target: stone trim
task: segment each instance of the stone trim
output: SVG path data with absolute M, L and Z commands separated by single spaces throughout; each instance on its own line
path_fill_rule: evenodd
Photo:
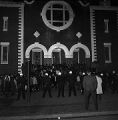
M 70 50 L 70 57 L 73 58 L 73 53 L 76 48 L 82 48 L 85 52 L 85 58 L 90 58 L 90 52 L 87 46 L 84 45 L 80 43 L 76 43 L 78 44 L 73 45 Z
M 95 26 L 96 28 L 95 23 L 95 9 L 94 11 L 91 7 L 90 9 L 90 22 L 91 36 L 91 48 L 92 58 L 92 62 L 97 61 L 97 54 L 96 41 L 96 35 Z
M 46 3 L 43 8 L 41 14 L 43 21 L 47 27 L 48 27 L 53 30 L 56 30 L 57 32 L 61 32 L 60 31 L 65 29 L 69 27 L 72 23 L 74 18 L 74 14 L 72 9 L 70 5 L 69 4 L 69 3 L 62 1 L 50 1 Z M 59 4 L 67 6 L 69 11 L 69 18 L 70 16 L 69 20 L 65 25 L 61 26 L 58 27 L 53 25 L 50 23 L 49 22 L 46 17 L 46 13 L 49 7 L 50 6 L 54 4 Z M 53 13 L 52 16 L 50 17 L 53 17 Z M 53 10 L 53 8 L 50 9 Z
M 18 26 L 18 73 L 21 73 L 22 72 L 21 68 L 24 61 L 24 6 L 23 4 L 20 8 L 19 6 L 19 13 Z
M 52 53 L 54 49 L 59 48 L 63 49 L 65 53 L 65 57 L 68 58 L 70 58 L 70 54 L 68 48 L 64 45 L 58 42 L 57 43 L 51 46 L 48 51 L 48 58 L 52 58 Z
M 25 54 L 25 58 L 30 58 L 30 51 L 34 48 L 39 48 L 43 50 L 44 54 L 44 58 L 47 58 L 48 55 L 46 54 L 48 53 L 46 47 L 41 44 L 38 43 L 38 42 L 34 42 L 36 43 L 30 45 L 26 50 Z
M 22 3 L 14 2 L 1 1 L 0 2 L 0 7 L 20 7 L 25 4 Z
M 108 6 L 90 6 L 90 9 L 97 10 L 118 10 L 118 7 Z

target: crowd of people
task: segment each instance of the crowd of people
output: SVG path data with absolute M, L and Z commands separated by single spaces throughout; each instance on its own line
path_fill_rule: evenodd
M 86 95 L 86 109 L 88 109 L 88 106 L 90 95 L 93 96 L 94 101 L 96 108 L 98 110 L 95 97 L 96 94 L 99 94 L 99 90 L 96 88 L 101 85 L 101 89 L 102 89 L 100 93 L 101 94 L 105 93 L 108 89 L 112 92 L 110 93 L 118 93 L 118 75 L 115 70 L 111 71 L 110 73 L 106 72 L 102 73 L 97 73 L 91 69 L 89 69 L 89 73 L 91 73 L 92 74 L 88 74 L 88 70 L 86 70 L 85 66 L 77 67 L 73 66 L 59 65 L 55 65 L 57 66 L 51 65 L 53 66 L 34 66 L 32 67 L 33 69 L 29 71 L 29 75 L 25 74 L 8 74 L 0 75 L 0 95 L 3 96 L 9 97 L 12 96 L 17 95 L 16 100 L 19 100 L 21 97 L 22 95 L 23 99 L 26 99 L 27 91 L 29 90 L 31 96 L 33 92 L 37 92 L 42 91 L 42 96 L 44 99 L 48 92 L 49 96 L 49 97 L 53 97 L 52 90 L 57 90 L 57 97 L 65 97 L 65 89 L 68 90 L 68 96 L 69 98 L 72 94 L 72 92 L 74 96 L 77 96 L 77 93 L 84 94 Z M 94 79 L 87 76 L 92 75 L 92 77 L 94 76 L 97 81 L 93 87 L 93 82 L 91 87 L 90 83 L 85 81 L 91 81 L 88 79 Z M 91 92 L 87 89 L 93 89 L 91 90 L 95 92 L 89 93 Z M 100 100 L 101 99 L 101 95 L 99 95 Z M 88 88 L 89 85 L 90 88 Z M 88 91 L 90 92 L 85 92 Z

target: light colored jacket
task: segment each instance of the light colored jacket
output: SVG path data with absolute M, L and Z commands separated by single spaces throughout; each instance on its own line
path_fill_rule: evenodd
M 98 76 L 96 76 L 97 82 L 98 83 L 97 86 L 96 93 L 99 94 L 103 94 L 102 85 L 102 78 Z

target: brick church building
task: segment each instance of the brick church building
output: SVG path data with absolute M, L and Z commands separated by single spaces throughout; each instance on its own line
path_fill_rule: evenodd
M 105 71 L 103 70 L 109 71 L 115 69 L 117 69 L 118 65 L 118 32 L 118 10 L 117 3 L 113 3 L 109 0 L 96 0 L 92 1 L 78 0 L 24 0 L 20 1 L 6 0 L 0 0 L 0 74 L 7 73 L 22 73 L 22 69 L 21 71 L 22 64 L 29 60 L 30 60 L 32 64 L 44 65 L 61 64 L 71 64 L 69 65 L 78 64 L 85 64 L 90 67 L 96 67 L 98 71 Z

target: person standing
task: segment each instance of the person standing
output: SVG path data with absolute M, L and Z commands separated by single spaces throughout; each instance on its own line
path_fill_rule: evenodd
M 64 97 L 64 93 L 65 81 L 65 77 L 59 70 L 57 77 L 57 82 L 58 92 L 58 96 L 56 97 L 60 97 L 61 94 L 63 98 Z
M 15 100 L 20 100 L 21 94 L 22 96 L 22 97 L 25 101 L 26 98 L 25 91 L 26 79 L 24 75 L 20 75 L 17 80 L 17 86 L 18 92 L 17 99 Z
M 87 75 L 85 77 L 84 75 L 83 82 L 84 93 L 85 99 L 85 109 L 88 110 L 89 106 L 90 97 L 92 97 L 93 103 L 94 101 L 95 109 L 98 110 L 98 105 L 96 96 L 97 82 L 95 75 L 92 75 L 90 71 L 87 71 Z
M 69 85 L 69 96 L 68 94 L 69 98 L 71 96 L 71 92 L 73 92 L 74 96 L 77 96 L 76 91 L 75 85 L 76 81 L 76 79 L 72 72 L 73 71 L 69 71 L 68 79 Z
M 111 83 L 111 89 L 113 94 L 117 92 L 118 94 L 118 78 L 117 74 L 115 70 L 113 70 L 111 76 L 110 75 Z
M 6 97 L 8 97 L 10 93 L 10 75 L 5 75 L 4 80 L 4 93 Z
M 102 87 L 102 79 L 99 74 L 96 75 L 97 83 L 97 87 L 96 91 L 98 99 L 101 101 L 103 92 Z
M 46 72 L 44 77 L 43 81 L 44 79 L 44 85 L 42 98 L 43 97 L 44 99 L 46 94 L 48 91 L 50 99 L 52 97 L 51 92 L 51 78 L 49 74 L 47 73 Z

